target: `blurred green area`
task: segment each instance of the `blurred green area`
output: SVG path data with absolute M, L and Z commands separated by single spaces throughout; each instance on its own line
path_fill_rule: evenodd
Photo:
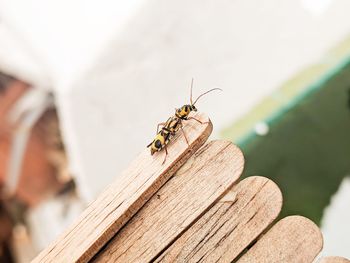
M 318 83 L 317 88 L 313 88 L 302 96 L 298 97 L 288 109 L 275 114 L 273 118 L 263 118 L 269 125 L 269 133 L 262 137 L 252 132 L 242 140 L 238 140 L 238 144 L 243 151 L 246 159 L 245 170 L 243 176 L 260 175 L 270 178 L 277 183 L 282 191 L 284 199 L 283 208 L 280 217 L 295 214 L 303 215 L 312 219 L 315 223 L 320 224 L 324 208 L 329 204 L 331 196 L 336 192 L 343 178 L 350 174 L 350 110 L 349 106 L 350 82 L 350 64 L 346 64 L 326 80 Z M 223 137 L 237 142 L 234 135 L 238 131 L 237 126 L 233 125 L 223 133 Z

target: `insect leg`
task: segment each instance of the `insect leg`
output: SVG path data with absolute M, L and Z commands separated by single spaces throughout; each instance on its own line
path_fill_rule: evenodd
M 165 153 L 164 161 L 163 159 L 162 165 L 165 163 L 167 155 L 168 155 L 167 147 L 165 143 L 164 145 Z
M 194 120 L 195 120 L 201 124 L 208 124 L 209 122 L 210 121 L 204 122 L 203 122 L 193 117 L 188 117 L 187 120 L 193 119 Z
M 157 134 L 159 131 L 159 126 L 163 126 L 163 128 L 167 126 L 168 126 L 168 124 L 171 119 L 171 117 L 169 117 L 167 121 L 162 123 L 159 123 L 157 126 Z
M 159 129 L 160 126 L 163 126 L 167 123 L 164 122 L 163 123 L 159 123 L 157 126 L 157 132 L 156 132 L 158 135 Z
M 183 129 L 183 125 L 181 121 L 180 123 L 180 127 L 182 132 L 184 136 L 188 146 L 189 146 L 189 144 L 186 134 Z

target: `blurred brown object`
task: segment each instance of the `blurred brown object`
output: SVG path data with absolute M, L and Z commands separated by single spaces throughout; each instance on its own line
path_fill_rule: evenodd
M 16 81 L 5 75 L 0 73 L 0 136 L 0 187 L 2 188 L 5 181 L 8 161 L 9 159 L 10 148 L 11 136 L 11 132 L 13 128 L 6 117 L 10 110 L 17 100 L 19 98 L 29 89 L 28 85 L 20 81 Z
M 30 85 L 0 72 L 0 262 L 14 262 L 12 255 L 16 255 L 16 260 L 33 257 L 34 248 L 26 225 L 26 211 L 32 207 L 54 195 L 58 195 L 65 191 L 73 192 L 75 188 L 67 167 L 67 160 L 63 143 L 61 138 L 57 113 L 53 106 L 49 102 L 39 114 L 39 119 L 35 118 L 29 126 L 24 120 L 34 112 L 23 111 L 15 121 L 13 115 L 21 104 L 17 104 L 22 97 L 28 95 L 32 88 Z M 21 136 L 25 137 L 22 146 L 24 145 L 24 155 L 18 155 L 18 141 Z M 14 167 L 20 167 L 19 172 L 9 173 L 10 163 Z M 33 104 L 33 108 L 41 106 Z M 13 174 L 11 179 L 6 177 Z M 19 165 L 15 166 L 17 161 Z
M 14 105 L 18 98 L 19 98 L 29 89 L 29 85 L 17 80 L 15 80 L 7 76 L 0 73 L 0 135 L 5 132 L 9 132 L 10 125 L 8 121 L 7 120 L 6 116 L 10 110 L 10 108 Z
M 46 197 L 55 193 L 62 187 L 62 183 L 58 181 L 55 175 L 55 168 L 49 160 L 48 154 L 50 146 L 48 145 L 44 127 L 47 127 L 41 121 L 49 119 L 48 114 L 57 121 L 57 117 L 53 117 L 56 113 L 52 110 L 45 113 L 34 127 L 30 135 L 23 160 L 15 197 L 27 205 L 32 206 L 38 203 Z M 31 88 L 28 84 L 10 77 L 0 75 L 0 163 L 0 190 L 4 185 L 9 162 L 12 136 L 15 129 L 14 125 L 10 123 L 7 119 L 8 114 L 11 108 L 21 96 Z
M 4 208 L 0 202 L 0 254 L 0 262 L 13 262 L 13 260 L 9 247 L 10 239 L 11 239 L 13 223 L 7 212 Z
M 0 72 L 0 94 L 2 91 L 3 93 L 6 88 L 9 82 L 13 81 L 14 79 L 14 78 L 10 76 Z

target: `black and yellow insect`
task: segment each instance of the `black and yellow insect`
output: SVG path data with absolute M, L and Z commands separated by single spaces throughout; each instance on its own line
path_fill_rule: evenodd
M 183 130 L 183 121 L 192 119 L 202 124 L 206 124 L 193 117 L 190 117 L 189 114 L 193 111 L 197 111 L 197 108 L 195 106 L 196 102 L 203 96 L 208 93 L 215 90 L 222 90 L 218 88 L 211 89 L 201 94 L 193 103 L 192 98 L 193 78 L 191 84 L 190 100 L 190 104 L 185 105 L 175 110 L 175 115 L 171 117 L 164 123 L 158 124 L 156 137 L 154 139 L 147 147 L 149 147 L 152 155 L 156 152 L 161 150 L 164 148 L 166 153 L 163 162 L 164 163 L 166 159 L 168 153 L 167 149 L 167 145 L 170 141 L 171 137 L 173 136 L 181 129 L 184 135 L 187 144 L 189 144 L 188 140 L 184 131 Z M 159 126 L 162 126 L 161 130 L 159 131 Z

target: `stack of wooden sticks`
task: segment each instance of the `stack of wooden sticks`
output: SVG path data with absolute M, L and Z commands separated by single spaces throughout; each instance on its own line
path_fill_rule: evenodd
M 206 142 L 212 130 L 212 123 L 200 124 L 195 121 L 186 121 L 184 128 L 189 146 L 180 132 L 169 145 L 167 161 L 163 164 L 163 150 L 152 156 L 147 148 L 130 165 L 83 213 L 78 220 L 54 242 L 38 255 L 33 262 L 175 262 L 312 262 L 321 251 L 323 244 L 322 234 L 317 226 L 307 218 L 300 216 L 291 216 L 274 223 L 282 207 L 282 194 L 277 185 L 267 178 L 255 176 L 239 181 L 244 165 L 244 157 L 239 148 L 227 141 L 214 141 Z M 335 262 L 350 262 L 346 259 L 337 257 L 321 258 L 322 263 Z M 196 117 L 204 122 L 209 119 L 203 114 L 197 113 Z

